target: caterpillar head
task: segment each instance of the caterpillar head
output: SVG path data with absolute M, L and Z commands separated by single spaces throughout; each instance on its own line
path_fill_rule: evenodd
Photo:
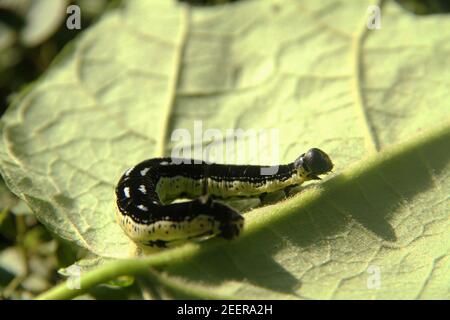
M 319 175 L 327 173 L 332 170 L 334 165 L 328 155 L 323 151 L 317 148 L 311 148 L 305 153 L 300 156 L 294 163 L 297 168 L 301 167 L 305 169 L 308 174 L 308 178 L 311 179 L 320 180 Z

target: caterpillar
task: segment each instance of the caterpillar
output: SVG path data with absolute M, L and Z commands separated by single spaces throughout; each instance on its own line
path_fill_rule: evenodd
M 234 197 L 256 197 L 280 190 L 291 188 L 309 180 L 321 179 L 317 176 L 330 172 L 334 166 L 326 152 L 313 147 L 297 158 L 294 162 L 278 166 L 275 173 L 267 175 L 261 174 L 264 167 L 255 165 L 241 165 L 209 164 L 200 160 L 176 158 L 155 158 L 146 160 L 127 170 L 121 177 L 115 189 L 117 210 L 117 221 L 128 236 L 139 245 L 164 248 L 189 240 L 217 236 L 227 239 L 235 239 L 244 227 L 244 218 L 239 212 L 219 200 Z M 193 199 L 190 201 L 178 202 L 174 200 L 184 198 Z

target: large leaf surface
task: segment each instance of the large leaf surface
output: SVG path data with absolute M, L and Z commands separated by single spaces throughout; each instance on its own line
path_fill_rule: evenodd
M 382 29 L 369 31 L 366 27 L 366 11 L 369 3 L 364 1 L 246 1 L 233 5 L 209 8 L 190 8 L 162 0 L 158 1 L 133 1 L 106 16 L 67 48 L 45 77 L 19 95 L 2 120 L 2 139 L 0 147 L 1 171 L 10 188 L 32 208 L 40 220 L 60 236 L 104 257 L 126 257 L 133 254 L 134 246 L 114 221 L 114 186 L 124 169 L 144 159 L 171 153 L 171 130 L 184 127 L 191 131 L 195 120 L 203 120 L 203 128 L 279 129 L 281 161 L 291 161 L 311 146 L 318 146 L 331 154 L 338 173 L 353 163 L 392 144 L 409 139 L 419 131 L 428 129 L 448 118 L 448 106 L 450 74 L 445 64 L 449 56 L 450 22 L 447 16 L 415 17 L 388 1 L 382 8 Z M 415 149 L 418 153 L 406 151 L 394 159 L 385 157 L 386 163 L 362 168 L 363 175 L 351 174 L 330 180 L 334 193 L 312 189 L 299 195 L 296 199 L 247 214 L 247 233 L 242 240 L 205 253 L 168 270 L 189 279 L 176 279 L 182 286 L 215 290 L 224 295 L 248 297 L 336 298 L 355 297 L 448 297 L 449 238 L 448 191 L 448 148 L 437 142 L 429 144 L 430 150 Z M 381 275 L 380 289 L 369 289 L 369 277 L 380 271 Z

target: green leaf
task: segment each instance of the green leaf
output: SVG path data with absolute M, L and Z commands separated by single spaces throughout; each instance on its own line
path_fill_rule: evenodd
M 2 138 L 0 149 L 1 172 L 9 187 L 33 209 L 39 219 L 56 234 L 103 257 L 130 257 L 136 249 L 114 220 L 114 186 L 123 171 L 143 159 L 166 154 L 176 145 L 170 135 L 175 128 L 187 128 L 192 134 L 194 121 L 202 119 L 204 131 L 208 128 L 279 129 L 281 162 L 291 161 L 311 146 L 320 147 L 332 156 L 338 175 L 322 184 L 323 188 L 313 187 L 293 198 L 246 214 L 246 229 L 241 239 L 231 244 L 215 238 L 192 251 L 180 250 L 166 255 L 173 258 L 173 265 L 162 265 L 169 275 L 153 277 L 163 286 L 186 295 L 209 297 L 208 291 L 227 297 L 298 298 L 448 298 L 449 236 L 448 188 L 449 180 L 448 126 L 421 138 L 412 137 L 449 118 L 448 105 L 450 72 L 446 66 L 450 21 L 446 16 L 416 17 L 406 13 L 394 3 L 386 2 L 381 9 L 382 29 L 368 31 L 366 13 L 369 1 L 246 1 L 221 7 L 194 8 L 162 0 L 157 1 L 130 1 L 124 7 L 106 15 L 65 50 L 47 74 L 16 98 L 1 121 Z M 386 153 L 387 147 L 410 139 L 409 146 L 396 146 Z M 257 162 L 247 155 L 246 162 Z M 130 267 L 124 274 L 137 271 Z
M 283 299 L 283 294 L 301 298 L 338 299 L 359 298 L 400 299 L 423 298 L 449 298 L 450 276 L 448 272 L 450 262 L 448 193 L 450 182 L 450 152 L 445 152 L 450 138 L 450 123 L 422 145 L 399 146 L 361 163 L 324 183 L 321 188 L 309 190 L 278 206 L 272 206 L 248 213 L 248 221 L 252 222 L 251 230 L 239 242 L 199 255 L 185 263 L 175 265 L 166 269 L 169 273 L 182 275 L 188 279 L 215 285 L 214 293 L 225 292 L 247 297 L 260 296 Z M 230 284 L 238 287 L 230 291 Z

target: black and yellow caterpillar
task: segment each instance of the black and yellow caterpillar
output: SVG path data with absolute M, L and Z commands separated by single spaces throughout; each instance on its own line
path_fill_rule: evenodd
M 215 200 L 233 197 L 254 197 L 299 185 L 308 180 L 321 179 L 317 176 L 332 171 L 333 164 L 328 155 L 320 149 L 312 148 L 291 163 L 277 166 L 276 174 L 262 175 L 263 166 L 210 164 L 190 159 L 158 158 L 146 160 L 127 170 L 121 177 L 115 190 L 117 201 L 117 214 L 118 222 L 129 237 L 138 244 L 146 246 L 166 247 L 186 240 L 202 238 L 217 235 L 226 239 L 232 239 L 238 236 L 244 225 L 244 219 L 241 214 L 229 206 Z M 193 201 L 172 202 L 181 198 L 189 198 Z

